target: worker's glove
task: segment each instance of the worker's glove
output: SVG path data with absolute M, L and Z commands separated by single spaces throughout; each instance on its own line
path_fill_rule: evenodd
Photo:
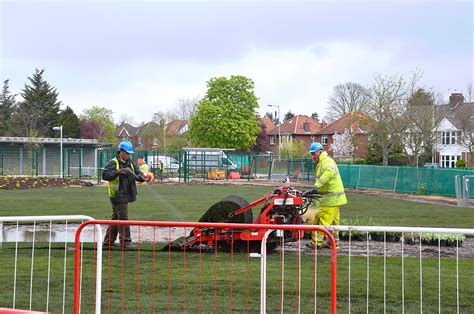
M 302 193 L 303 198 L 304 197 L 307 197 L 312 196 L 318 193 L 318 191 L 317 187 L 312 187 L 312 188 Z
M 137 176 L 137 181 L 141 182 L 145 182 L 146 181 L 146 177 L 142 174 L 141 174 Z
M 118 170 L 118 173 L 124 175 L 128 177 L 130 176 L 134 176 L 136 174 L 129 168 L 122 168 Z

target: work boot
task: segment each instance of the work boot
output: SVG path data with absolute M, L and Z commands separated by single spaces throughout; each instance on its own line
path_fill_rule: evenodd
M 136 250 L 136 245 L 134 243 L 128 242 L 123 243 L 125 244 L 120 244 L 120 249 L 129 250 Z
M 114 243 L 110 243 L 110 245 L 107 241 L 107 243 L 103 243 L 102 246 L 102 250 L 110 250 L 108 249 L 113 250 L 118 249 L 119 247 L 118 245 Z
M 317 245 L 311 241 L 309 242 L 308 242 L 305 244 L 307 248 L 314 250 L 317 249 L 317 250 L 321 250 L 322 248 L 322 246 L 321 245 Z

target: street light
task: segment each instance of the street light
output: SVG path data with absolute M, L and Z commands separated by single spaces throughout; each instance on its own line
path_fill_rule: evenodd
M 58 127 L 53 127 L 53 130 L 56 131 L 60 130 L 60 165 L 61 169 L 60 170 L 60 177 L 63 178 L 63 127 L 62 125 Z
M 280 117 L 280 106 L 278 105 L 267 105 L 270 107 L 277 107 L 278 109 L 278 141 L 278 153 L 280 159 L 280 151 L 281 141 L 280 124 L 281 126 Z

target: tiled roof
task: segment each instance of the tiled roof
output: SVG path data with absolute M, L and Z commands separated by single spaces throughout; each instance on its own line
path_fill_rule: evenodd
M 124 131 L 126 135 L 131 137 L 137 135 L 139 130 L 140 130 L 140 127 L 135 127 L 127 123 L 123 122 L 117 129 L 117 137 L 120 137 Z
M 265 132 L 267 133 L 275 127 L 274 122 L 273 124 L 272 120 L 267 117 L 259 117 L 258 119 L 265 127 Z
M 458 129 L 462 129 L 462 122 L 460 119 L 461 115 L 465 113 L 474 114 L 474 102 L 460 102 L 454 105 L 452 104 L 439 105 L 435 107 L 442 117 L 444 117 L 452 124 Z
M 355 112 L 351 112 L 346 114 L 332 123 L 323 128 L 316 133 L 316 135 L 329 135 L 337 133 L 342 133 L 345 129 L 349 129 L 354 134 L 363 134 L 370 133 L 371 131 L 370 123 L 371 119 L 363 113 Z
M 288 120 L 281 124 L 280 129 L 280 134 L 311 134 L 315 133 L 321 129 L 321 124 L 313 119 L 305 115 L 295 115 L 294 117 Z M 269 134 L 276 132 L 274 131 L 278 132 L 277 126 L 275 126 L 266 132 Z
M 156 123 L 152 121 L 150 122 L 149 122 L 140 127 L 139 126 L 139 131 L 137 132 L 137 136 L 144 135 L 153 135 L 159 129 L 159 125 Z
M 189 122 L 186 120 L 174 120 L 167 124 L 167 130 L 169 135 L 180 135 L 182 134 L 181 130 L 188 125 Z

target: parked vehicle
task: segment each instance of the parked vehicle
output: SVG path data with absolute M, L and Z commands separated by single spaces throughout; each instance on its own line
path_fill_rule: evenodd
M 196 169 L 197 168 L 203 168 L 207 170 L 216 169 L 224 169 L 233 170 L 238 169 L 237 164 L 228 157 L 224 150 L 215 149 L 195 148 L 184 148 L 187 153 L 187 167 Z
M 180 163 L 175 158 L 167 156 L 152 156 L 148 158 L 148 164 L 151 169 L 159 169 L 159 165 L 160 161 L 163 163 L 164 171 L 169 172 L 178 172 L 180 168 Z

